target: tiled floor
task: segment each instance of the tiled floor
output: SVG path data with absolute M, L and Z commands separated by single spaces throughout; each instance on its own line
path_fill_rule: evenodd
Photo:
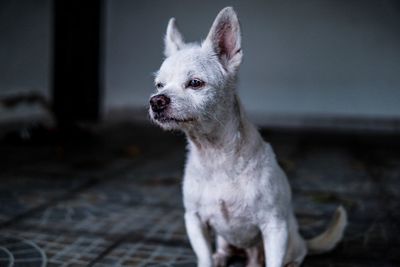
M 155 127 L 126 124 L 119 124 L 96 129 L 91 138 L 79 142 L 59 141 L 17 144 L 8 140 L 0 142 L 0 267 L 67 266 L 195 266 L 195 259 L 184 230 L 180 186 L 185 148 L 185 141 L 182 135 L 162 132 Z M 368 137 L 344 134 L 331 135 L 320 133 L 297 133 L 274 130 L 263 133 L 265 138 L 271 142 L 275 149 L 282 165 L 287 172 L 294 191 L 294 204 L 304 236 L 310 237 L 324 229 L 335 207 L 342 203 L 348 210 L 350 223 L 343 242 L 332 252 L 324 255 L 308 257 L 303 266 L 400 266 L 400 201 L 400 148 L 397 136 Z

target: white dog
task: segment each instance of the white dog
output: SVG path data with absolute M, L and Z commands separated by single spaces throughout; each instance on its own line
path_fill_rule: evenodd
M 346 211 L 341 207 L 338 208 L 326 232 L 306 242 L 298 233 L 298 226 L 291 204 L 291 191 L 285 174 L 277 163 L 273 150 L 269 144 L 264 142 L 256 128 L 248 120 L 235 90 L 237 73 L 242 57 L 240 25 L 235 12 L 231 7 L 226 7 L 218 14 L 207 37 L 201 44 L 185 43 L 173 17 L 169 22 L 165 39 L 165 54 L 166 58 L 156 76 L 155 83 L 158 91 L 150 99 L 150 115 L 153 121 L 164 129 L 180 129 L 186 134 L 188 141 L 188 153 L 183 185 L 186 227 L 189 238 L 198 260 L 198 267 L 223 266 L 236 248 L 241 249 L 247 254 L 247 266 L 261 266 L 264 261 L 266 267 L 299 266 L 308 252 L 319 253 L 331 250 L 341 240 L 347 221 Z M 210 231 L 214 231 L 216 239 L 216 250 L 213 255 L 210 237 Z

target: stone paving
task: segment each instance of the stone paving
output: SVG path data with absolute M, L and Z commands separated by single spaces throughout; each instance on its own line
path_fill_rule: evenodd
M 4 139 L 0 144 L 0 267 L 69 266 L 195 266 L 195 259 L 184 230 L 180 185 L 185 149 L 184 136 L 176 133 L 165 133 L 154 127 L 145 125 L 117 124 L 95 129 L 89 138 L 78 141 L 58 140 L 19 143 Z M 272 142 L 281 164 L 287 172 L 293 189 L 295 210 L 301 224 L 301 230 L 305 237 L 311 237 L 324 229 L 337 205 L 342 204 L 348 209 L 350 223 L 343 242 L 333 251 L 327 254 L 307 257 L 303 266 L 400 266 L 400 201 L 400 139 L 396 136 L 372 136 L 349 134 L 336 134 L 282 131 L 276 129 L 262 132 L 266 140 Z M 240 259 L 233 262 L 231 266 L 240 266 Z

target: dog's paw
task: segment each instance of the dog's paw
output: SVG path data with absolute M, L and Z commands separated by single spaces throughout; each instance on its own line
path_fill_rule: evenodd
M 215 267 L 226 267 L 227 265 L 228 259 L 228 255 L 225 253 L 221 252 L 217 252 L 213 254 L 213 262 Z

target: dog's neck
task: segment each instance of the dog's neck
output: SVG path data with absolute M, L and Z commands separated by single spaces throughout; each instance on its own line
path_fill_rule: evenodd
M 231 157 L 240 153 L 242 154 L 246 152 L 241 148 L 245 147 L 248 148 L 251 143 L 258 142 L 260 138 L 258 132 L 252 124 L 248 120 L 244 113 L 243 108 L 236 93 L 233 97 L 233 105 L 230 106 L 230 109 L 225 111 L 223 118 L 219 118 L 206 126 L 202 125 L 197 125 L 185 131 L 189 144 L 189 149 L 196 152 L 200 155 L 207 157 L 211 154 L 220 154 L 228 155 Z

